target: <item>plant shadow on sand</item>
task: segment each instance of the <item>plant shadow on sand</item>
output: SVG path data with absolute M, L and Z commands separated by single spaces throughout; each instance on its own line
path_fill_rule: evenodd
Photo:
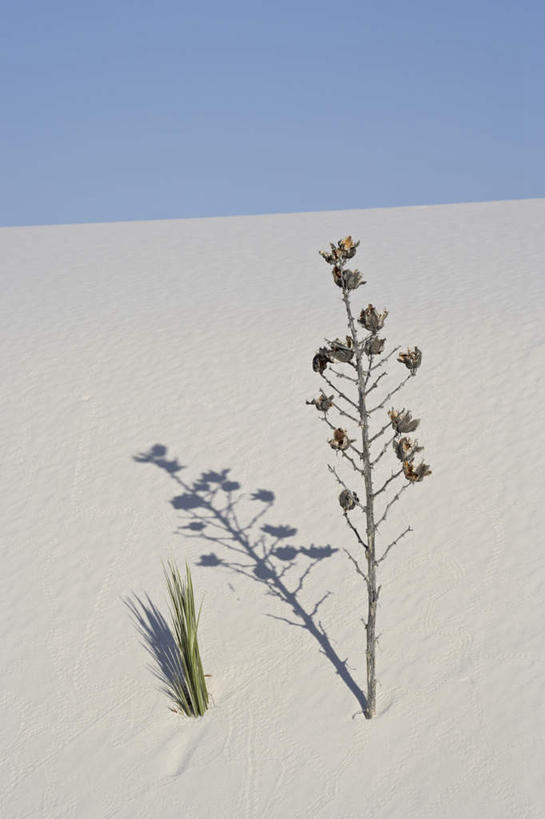
M 195 482 L 185 482 L 179 474 L 185 467 L 167 456 L 167 447 L 157 443 L 147 452 L 134 456 L 135 462 L 155 465 L 165 471 L 181 492 L 172 497 L 171 503 L 174 509 L 184 512 L 185 522 L 178 528 L 188 537 L 195 537 L 205 542 L 212 551 L 201 555 L 197 565 L 231 570 L 263 585 L 267 594 L 281 600 L 291 611 L 296 620 L 271 614 L 266 615 L 305 630 L 318 642 L 321 651 L 333 666 L 341 679 L 355 697 L 364 714 L 367 707 L 365 695 L 349 672 L 346 659 L 342 660 L 334 649 L 318 615 L 319 608 L 332 592 L 326 592 L 309 611 L 299 598 L 304 584 L 315 565 L 339 551 L 329 546 L 296 547 L 282 542 L 291 538 L 298 532 L 293 526 L 265 524 L 262 520 L 274 504 L 275 496 L 271 490 L 258 489 L 248 497 L 240 492 L 240 483 L 229 478 L 230 469 L 204 472 Z M 137 604 L 129 604 L 147 648 L 158 665 L 157 676 L 167 685 L 173 671 L 173 637 L 164 619 L 149 599 L 145 602 L 137 598 Z M 237 508 L 243 499 L 260 506 L 245 524 L 239 521 Z M 220 557 L 216 553 L 217 547 L 221 547 Z
M 183 670 L 178 650 L 170 627 L 161 613 L 147 595 L 144 601 L 134 593 L 132 599 L 125 599 L 125 603 L 131 613 L 144 646 L 152 658 L 154 662 L 150 669 L 154 676 L 161 682 L 163 692 L 172 699 L 172 690 L 175 686 L 177 680 L 183 678 Z

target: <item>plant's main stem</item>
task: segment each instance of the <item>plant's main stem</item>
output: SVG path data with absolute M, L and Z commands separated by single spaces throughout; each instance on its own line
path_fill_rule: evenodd
M 377 585 L 377 564 L 375 554 L 375 538 L 376 528 L 374 518 L 374 503 L 372 479 L 372 466 L 371 462 L 368 429 L 368 414 L 365 401 L 365 388 L 371 369 L 371 357 L 368 368 L 364 369 L 362 350 L 358 338 L 347 289 L 343 287 L 343 298 L 355 352 L 358 387 L 358 402 L 362 439 L 361 453 L 366 499 L 366 529 L 367 535 L 366 554 L 368 569 L 367 573 L 368 611 L 366 626 L 367 707 L 365 715 L 370 720 L 376 713 L 376 680 L 375 659 L 376 637 L 376 612 L 380 589 Z

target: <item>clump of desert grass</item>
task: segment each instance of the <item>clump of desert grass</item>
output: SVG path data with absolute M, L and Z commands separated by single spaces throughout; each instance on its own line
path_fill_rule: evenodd
M 191 717 L 203 716 L 208 707 L 209 697 L 199 649 L 197 633 L 202 606 L 196 615 L 192 578 L 189 567 L 186 562 L 186 572 L 185 583 L 181 578 L 179 569 L 174 561 L 168 561 L 164 571 L 168 593 L 173 635 L 177 657 L 169 676 L 166 690 L 173 703 L 175 711 Z

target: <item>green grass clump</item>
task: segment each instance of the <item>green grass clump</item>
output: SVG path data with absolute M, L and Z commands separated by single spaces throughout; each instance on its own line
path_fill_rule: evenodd
M 179 656 L 174 673 L 169 680 L 169 694 L 175 705 L 177 710 L 189 716 L 202 716 L 207 709 L 209 698 L 198 645 L 197 632 L 202 606 L 196 616 L 191 573 L 186 562 L 186 583 L 182 581 L 179 570 L 175 562 L 170 560 L 164 570 L 167 584 L 175 645 Z

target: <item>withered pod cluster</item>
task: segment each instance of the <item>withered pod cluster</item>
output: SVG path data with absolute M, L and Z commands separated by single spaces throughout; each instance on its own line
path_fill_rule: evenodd
M 371 424 L 393 396 L 415 375 L 422 362 L 422 353 L 416 346 L 398 354 L 397 361 L 409 371 L 405 378 L 392 390 L 372 407 L 368 407 L 369 395 L 380 393 L 380 382 L 386 374 L 384 365 L 401 348 L 395 347 L 388 355 L 383 355 L 386 339 L 379 336 L 389 312 L 385 308 L 381 313 L 371 304 L 363 308 L 356 319 L 351 304 L 352 292 L 365 284 L 359 271 L 346 266 L 355 255 L 359 244 L 347 236 L 320 253 L 332 269 L 333 281 L 342 291 L 349 334 L 326 342 L 315 354 L 312 363 L 314 369 L 330 388 L 306 403 L 314 405 L 333 432 L 328 442 L 330 447 L 350 465 L 363 488 L 365 500 L 360 501 L 356 487 L 345 482 L 333 466 L 328 465 L 341 487 L 338 500 L 347 524 L 354 534 L 366 560 L 366 565 L 345 550 L 357 573 L 362 577 L 367 589 L 368 609 L 366 622 L 366 665 L 367 669 L 366 718 L 373 718 L 376 710 L 376 675 L 375 671 L 376 627 L 376 611 L 381 588 L 377 583 L 378 567 L 396 543 L 411 530 L 410 525 L 377 554 L 377 532 L 394 504 L 408 486 L 422 481 L 431 471 L 425 461 L 415 462 L 422 449 L 417 440 L 410 437 L 420 423 L 408 410 L 391 408 L 385 415 L 389 419 L 372 434 Z M 378 463 L 391 448 L 400 464 L 377 490 L 374 486 L 373 475 Z M 361 533 L 349 513 L 359 513 L 365 516 L 365 534 Z M 330 416 L 335 413 L 346 419 L 334 424 Z M 380 494 L 385 499 L 382 508 L 377 510 Z M 352 435 L 347 431 L 350 424 L 354 429 Z M 348 387 L 340 386 L 344 380 Z

